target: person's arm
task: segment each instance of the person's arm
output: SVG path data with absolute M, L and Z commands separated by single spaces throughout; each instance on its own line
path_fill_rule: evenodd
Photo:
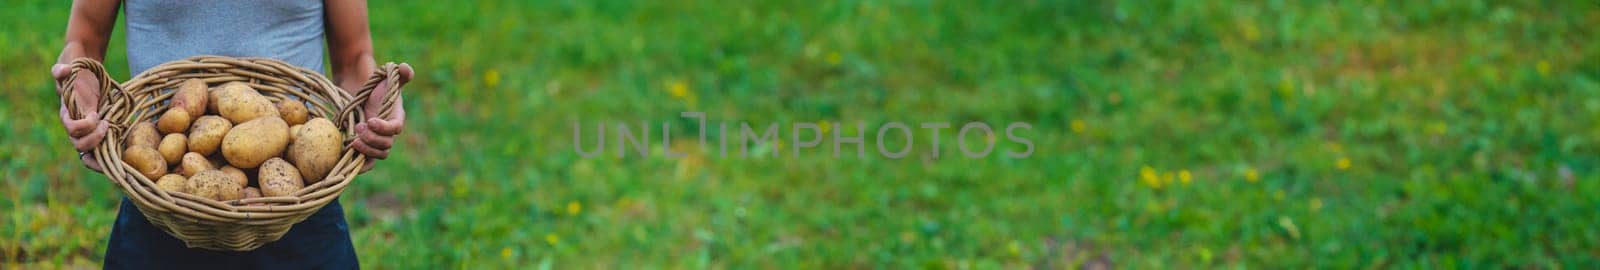
M 332 78 L 337 85 L 345 90 L 353 92 L 359 89 L 376 68 L 374 59 L 372 55 L 372 42 L 369 25 L 366 1 L 360 0 L 329 0 L 325 2 L 326 15 L 326 32 L 332 70 Z
M 366 1 L 362 0 L 326 0 L 325 5 L 326 31 L 333 78 L 336 84 L 347 91 L 358 91 L 376 68 L 373 53 Z M 397 83 L 402 86 L 409 82 L 413 73 L 410 65 L 402 65 L 395 80 L 382 82 L 365 102 L 364 109 L 369 118 L 356 125 L 356 141 L 352 146 L 370 158 L 383 159 L 389 155 L 389 149 L 394 145 L 394 137 L 403 130 L 405 122 L 405 114 L 402 102 L 396 103 L 393 111 L 388 119 L 380 119 L 376 117 L 385 95 L 388 83 Z M 370 159 L 363 170 L 370 169 L 374 163 Z
M 79 58 L 87 58 L 103 62 L 111 34 L 115 23 L 120 1 L 112 0 L 78 0 L 73 2 L 64 39 L 65 43 L 57 63 L 52 66 L 51 75 L 58 81 L 64 81 L 69 75 L 77 77 L 72 85 L 74 98 L 79 107 L 84 109 L 84 118 L 74 120 L 68 113 L 65 104 L 61 104 L 60 117 L 75 147 L 80 153 L 92 150 L 104 137 L 108 124 L 100 118 L 96 110 L 100 95 L 98 78 L 86 71 L 70 74 L 69 62 Z M 91 155 L 80 154 L 80 159 L 93 170 L 102 171 Z M 58 91 L 58 96 L 65 94 Z
M 118 12 L 120 1 L 112 0 L 78 0 L 73 2 L 65 36 L 65 44 L 57 63 L 66 64 L 77 58 L 89 58 L 98 61 L 103 61 Z

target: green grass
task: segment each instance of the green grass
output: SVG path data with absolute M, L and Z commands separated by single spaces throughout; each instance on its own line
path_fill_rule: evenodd
M 1255 266 L 1272 268 L 1437 267 L 1581 267 L 1600 263 L 1600 129 L 1600 35 L 1600 6 L 1581 1 L 1352 1 L 1333 4 L 1296 1 L 1241 2 L 911 1 L 664 1 L 389 1 L 372 3 L 372 21 L 379 61 L 407 61 L 418 68 L 417 81 L 406 90 L 410 122 L 395 157 L 357 180 L 343 197 L 363 266 L 378 268 L 500 268 L 530 266 L 709 268 L 1064 268 L 1099 262 L 1138 268 Z M 107 180 L 79 166 L 55 116 L 56 99 L 46 72 L 59 51 L 68 3 L 25 0 L 0 10 L 0 171 L 0 263 L 37 266 L 98 265 L 120 194 Z M 951 129 L 944 133 L 942 157 L 842 159 L 814 149 L 797 158 L 739 159 L 686 149 L 691 157 L 580 158 L 571 147 L 570 121 L 678 122 L 681 111 L 706 111 L 713 121 L 783 123 L 824 121 L 993 123 L 1030 122 L 1036 151 L 1029 159 L 958 158 Z M 119 32 L 108 60 L 116 78 L 129 78 Z M 668 91 L 678 83 L 688 94 L 678 98 Z M 1002 142 L 995 151 L 1017 150 Z M 680 129 L 674 138 L 694 138 Z

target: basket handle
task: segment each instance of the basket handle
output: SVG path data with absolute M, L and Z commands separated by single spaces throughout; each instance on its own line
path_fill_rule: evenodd
M 93 108 L 104 118 L 108 113 L 113 96 L 128 98 L 129 96 L 125 89 L 117 82 L 111 78 L 103 65 L 98 61 L 88 58 L 77 58 L 72 61 L 69 68 L 69 75 L 63 80 L 57 81 L 56 87 L 61 96 L 61 101 L 67 108 L 69 115 L 78 120 L 85 116 L 83 110 L 76 101 L 75 91 L 80 91 L 72 86 L 78 77 L 77 72 L 86 70 L 98 78 L 100 87 L 96 90 L 100 93 L 99 108 Z M 113 93 L 113 89 L 118 90 Z
M 382 82 L 390 80 L 398 80 L 398 73 L 399 65 L 390 61 L 378 68 L 355 94 L 352 98 L 351 102 L 341 109 L 337 119 L 345 119 L 352 114 L 357 113 L 364 113 L 363 108 L 366 102 L 377 89 L 378 85 Z M 377 117 L 387 119 L 391 114 L 400 97 L 400 84 L 397 82 L 387 84 L 387 87 L 381 108 Z M 363 118 L 357 119 L 357 123 L 365 121 L 366 117 L 372 117 L 361 114 Z

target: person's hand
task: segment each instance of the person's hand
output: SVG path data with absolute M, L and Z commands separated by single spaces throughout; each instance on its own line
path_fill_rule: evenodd
M 93 155 L 88 153 L 101 143 L 107 133 L 108 123 L 102 119 L 98 112 L 98 104 L 100 96 L 100 83 L 97 78 L 87 71 L 81 71 L 71 75 L 70 66 L 65 64 L 57 64 L 52 67 L 51 73 L 57 82 L 63 81 L 70 76 L 77 76 L 70 88 L 78 106 L 83 112 L 83 119 L 72 119 L 65 103 L 60 103 L 59 116 L 75 148 L 79 152 L 80 160 L 89 168 L 98 172 L 104 172 Z M 63 91 L 57 95 L 66 95 Z
M 389 117 L 382 119 L 378 117 L 390 84 L 397 84 L 402 87 L 412 80 L 413 71 L 409 64 L 400 64 L 397 75 L 379 83 L 365 102 L 364 111 L 369 118 L 355 126 L 356 136 L 352 147 L 368 157 L 361 171 L 364 172 L 372 169 L 377 159 L 387 159 L 389 151 L 394 144 L 394 137 L 403 131 L 405 123 L 405 111 L 403 105 L 403 96 L 397 100 Z

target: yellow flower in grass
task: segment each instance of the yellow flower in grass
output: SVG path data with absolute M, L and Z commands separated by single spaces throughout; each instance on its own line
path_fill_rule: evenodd
M 569 215 L 576 215 L 581 213 L 582 207 L 581 203 L 576 201 L 572 201 L 567 204 L 566 209 Z
M 499 72 L 495 69 L 488 69 L 483 75 L 483 79 L 485 87 L 491 88 L 496 87 L 500 83 L 501 79 Z
M 1351 166 L 1351 161 L 1346 157 L 1340 157 L 1336 162 L 1336 167 L 1340 170 L 1348 170 Z
M 1537 72 L 1542 76 L 1548 76 L 1551 72 L 1551 64 L 1546 60 L 1541 60 L 1537 63 L 1536 68 Z
M 1190 183 L 1192 179 L 1192 175 L 1191 175 L 1190 171 L 1186 170 L 1180 170 L 1178 177 L 1181 183 L 1186 185 Z
M 1244 173 L 1244 176 L 1247 182 L 1255 182 L 1259 181 L 1259 172 L 1254 168 L 1247 168 Z
M 511 258 L 513 254 L 513 250 L 508 247 L 506 247 L 501 250 L 501 254 L 503 258 L 507 259 Z
M 560 242 L 560 237 L 553 233 L 549 234 L 548 233 L 545 237 L 546 242 L 551 245 L 558 245 Z
M 668 91 L 670 95 L 676 98 L 687 98 L 690 94 L 687 83 L 679 80 L 674 80 L 668 84 Z
M 695 93 L 689 88 L 689 84 L 682 80 L 673 80 L 667 83 L 666 88 L 669 95 L 676 99 L 684 101 L 690 108 L 697 107 L 697 100 L 695 97 Z
M 1086 124 L 1083 120 L 1079 119 L 1075 119 L 1071 121 L 1070 126 L 1071 130 L 1076 133 L 1084 133 L 1086 130 Z
M 1143 166 L 1140 170 L 1140 178 L 1141 183 L 1151 188 L 1158 189 L 1162 188 L 1162 183 L 1160 178 L 1157 172 L 1152 168 L 1148 166 Z
M 826 57 L 826 61 L 831 65 L 837 65 L 841 63 L 842 61 L 842 56 L 840 53 L 836 52 L 829 52 Z

